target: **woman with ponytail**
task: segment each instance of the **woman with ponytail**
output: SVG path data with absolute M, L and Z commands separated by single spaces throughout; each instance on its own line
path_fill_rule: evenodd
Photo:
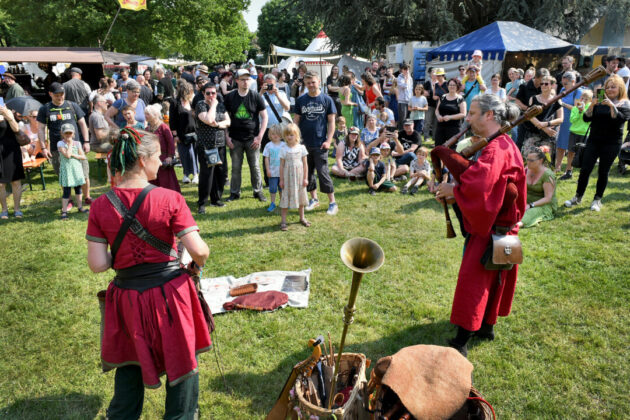
M 199 414 L 197 405 L 199 384 L 197 354 L 208 350 L 211 344 L 208 327 L 191 274 L 199 274 L 209 254 L 208 247 L 198 234 L 199 230 L 182 195 L 170 190 L 153 186 L 148 182 L 155 179 L 162 163 L 160 159 L 160 144 L 155 134 L 124 127 L 114 143 L 110 161 L 111 171 L 119 178 L 118 186 L 92 203 L 86 236 L 88 243 L 88 265 L 95 274 L 113 268 L 117 275 L 107 288 L 101 347 L 102 366 L 104 371 L 115 369 L 114 394 L 106 414 L 108 419 L 139 418 L 142 411 L 145 387 L 156 388 L 161 385 L 160 376 L 166 374 L 166 401 L 164 419 L 193 418 Z M 192 258 L 187 270 L 181 270 L 177 256 L 176 237 L 180 240 Z M 134 221 L 132 231 L 124 221 L 124 214 Z

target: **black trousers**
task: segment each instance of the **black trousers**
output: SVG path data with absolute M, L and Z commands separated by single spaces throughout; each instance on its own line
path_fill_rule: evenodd
M 122 367 L 116 369 L 114 395 L 107 410 L 107 418 L 111 420 L 138 420 L 142 412 L 144 396 L 144 387 L 140 366 L 131 365 Z M 197 410 L 199 389 L 199 377 L 197 373 L 174 386 L 166 385 L 166 398 L 164 419 L 181 419 L 192 420 Z
M 597 139 L 589 138 L 587 141 L 583 156 L 582 167 L 579 175 L 576 193 L 576 196 L 581 197 L 584 195 L 589 179 L 591 173 L 599 157 L 598 177 L 596 187 L 595 199 L 601 199 L 607 185 L 609 171 L 621 148 L 621 144 L 602 144 Z
M 266 145 L 270 142 L 269 135 L 268 137 L 269 129 L 270 128 L 267 128 L 264 133 L 261 142 L 260 150 L 262 158 L 262 165 L 261 165 L 263 176 L 264 184 L 265 188 L 269 186 L 269 181 L 267 173 L 267 170 L 265 162 L 265 158 L 262 154 Z
M 309 192 L 317 189 L 317 179 L 319 179 L 320 191 L 327 194 L 334 192 L 334 185 L 328 170 L 328 154 L 329 150 L 325 150 L 320 148 L 307 148 L 308 153 L 307 157 L 308 173 L 308 181 L 307 191 Z M 315 175 L 315 169 L 317 172 L 317 178 Z
M 208 167 L 205 162 L 204 148 L 198 148 L 197 152 L 199 157 L 200 165 L 198 192 L 198 205 L 201 206 L 206 204 L 209 195 L 211 203 L 215 203 L 221 200 L 224 190 L 225 182 L 227 178 L 227 168 L 226 147 L 224 146 L 218 148 L 219 153 L 221 160 L 224 163 L 212 167 Z

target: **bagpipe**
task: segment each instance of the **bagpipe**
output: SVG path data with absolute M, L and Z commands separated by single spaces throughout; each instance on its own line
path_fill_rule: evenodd
M 493 134 L 488 137 L 478 139 L 459 153 L 452 149 L 463 135 L 469 130 L 470 126 L 465 123 L 462 130 L 442 145 L 434 148 L 431 152 L 431 159 L 437 181 L 442 178 L 442 164 L 447 168 L 454 179 L 459 182 L 462 174 L 473 162 L 469 159 L 489 144 L 494 139 L 509 132 L 515 127 L 539 115 L 553 104 L 583 86 L 591 83 L 605 76 L 606 72 L 604 67 L 600 66 L 584 76 L 583 80 L 570 89 L 566 90 L 555 96 L 544 106 L 531 106 L 519 117 L 511 121 L 507 121 Z M 514 183 L 508 183 L 502 206 L 499 212 L 499 216 L 509 209 L 518 197 L 518 191 Z M 447 200 L 445 198 L 442 202 L 446 220 L 447 230 L 447 238 L 452 238 L 456 236 L 449 213 Z

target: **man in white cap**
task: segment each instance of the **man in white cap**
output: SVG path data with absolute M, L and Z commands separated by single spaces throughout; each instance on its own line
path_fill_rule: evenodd
M 238 88 L 229 92 L 223 100 L 230 117 L 231 122 L 226 139 L 226 143 L 230 150 L 232 165 L 232 171 L 230 181 L 230 196 L 226 201 L 233 201 L 240 198 L 241 190 L 241 178 L 243 155 L 246 155 L 250 170 L 251 182 L 255 198 L 262 202 L 267 201 L 263 193 L 259 161 L 261 142 L 268 123 L 268 119 L 265 102 L 262 96 L 255 91 L 249 90 L 250 74 L 247 69 L 239 69 L 236 74 Z

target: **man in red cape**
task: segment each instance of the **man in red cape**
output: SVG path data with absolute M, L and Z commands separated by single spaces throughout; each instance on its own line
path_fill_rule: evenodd
M 507 235 L 518 235 L 516 223 L 521 220 L 526 208 L 526 178 L 521 154 L 512 139 L 504 134 L 493 139 L 478 155 L 477 159 L 461 172 L 457 184 L 442 183 L 438 188 L 436 197 L 440 200 L 453 196 L 462 213 L 464 226 L 469 235 L 466 239 L 463 258 L 459 273 L 451 314 L 451 322 L 459 327 L 457 336 L 448 343 L 466 356 L 468 341 L 472 335 L 491 340 L 495 337 L 493 328 L 498 316 L 507 316 L 510 312 L 516 284 L 518 266 L 513 266 L 512 270 L 494 271 L 485 269 L 480 261 L 491 239 L 491 234 L 498 230 L 507 231 Z M 516 117 L 514 110 L 493 95 L 487 94 L 475 97 L 472 101 L 467 119 L 475 136 L 486 138 L 498 131 L 503 123 Z M 458 170 L 448 167 L 457 180 Z

